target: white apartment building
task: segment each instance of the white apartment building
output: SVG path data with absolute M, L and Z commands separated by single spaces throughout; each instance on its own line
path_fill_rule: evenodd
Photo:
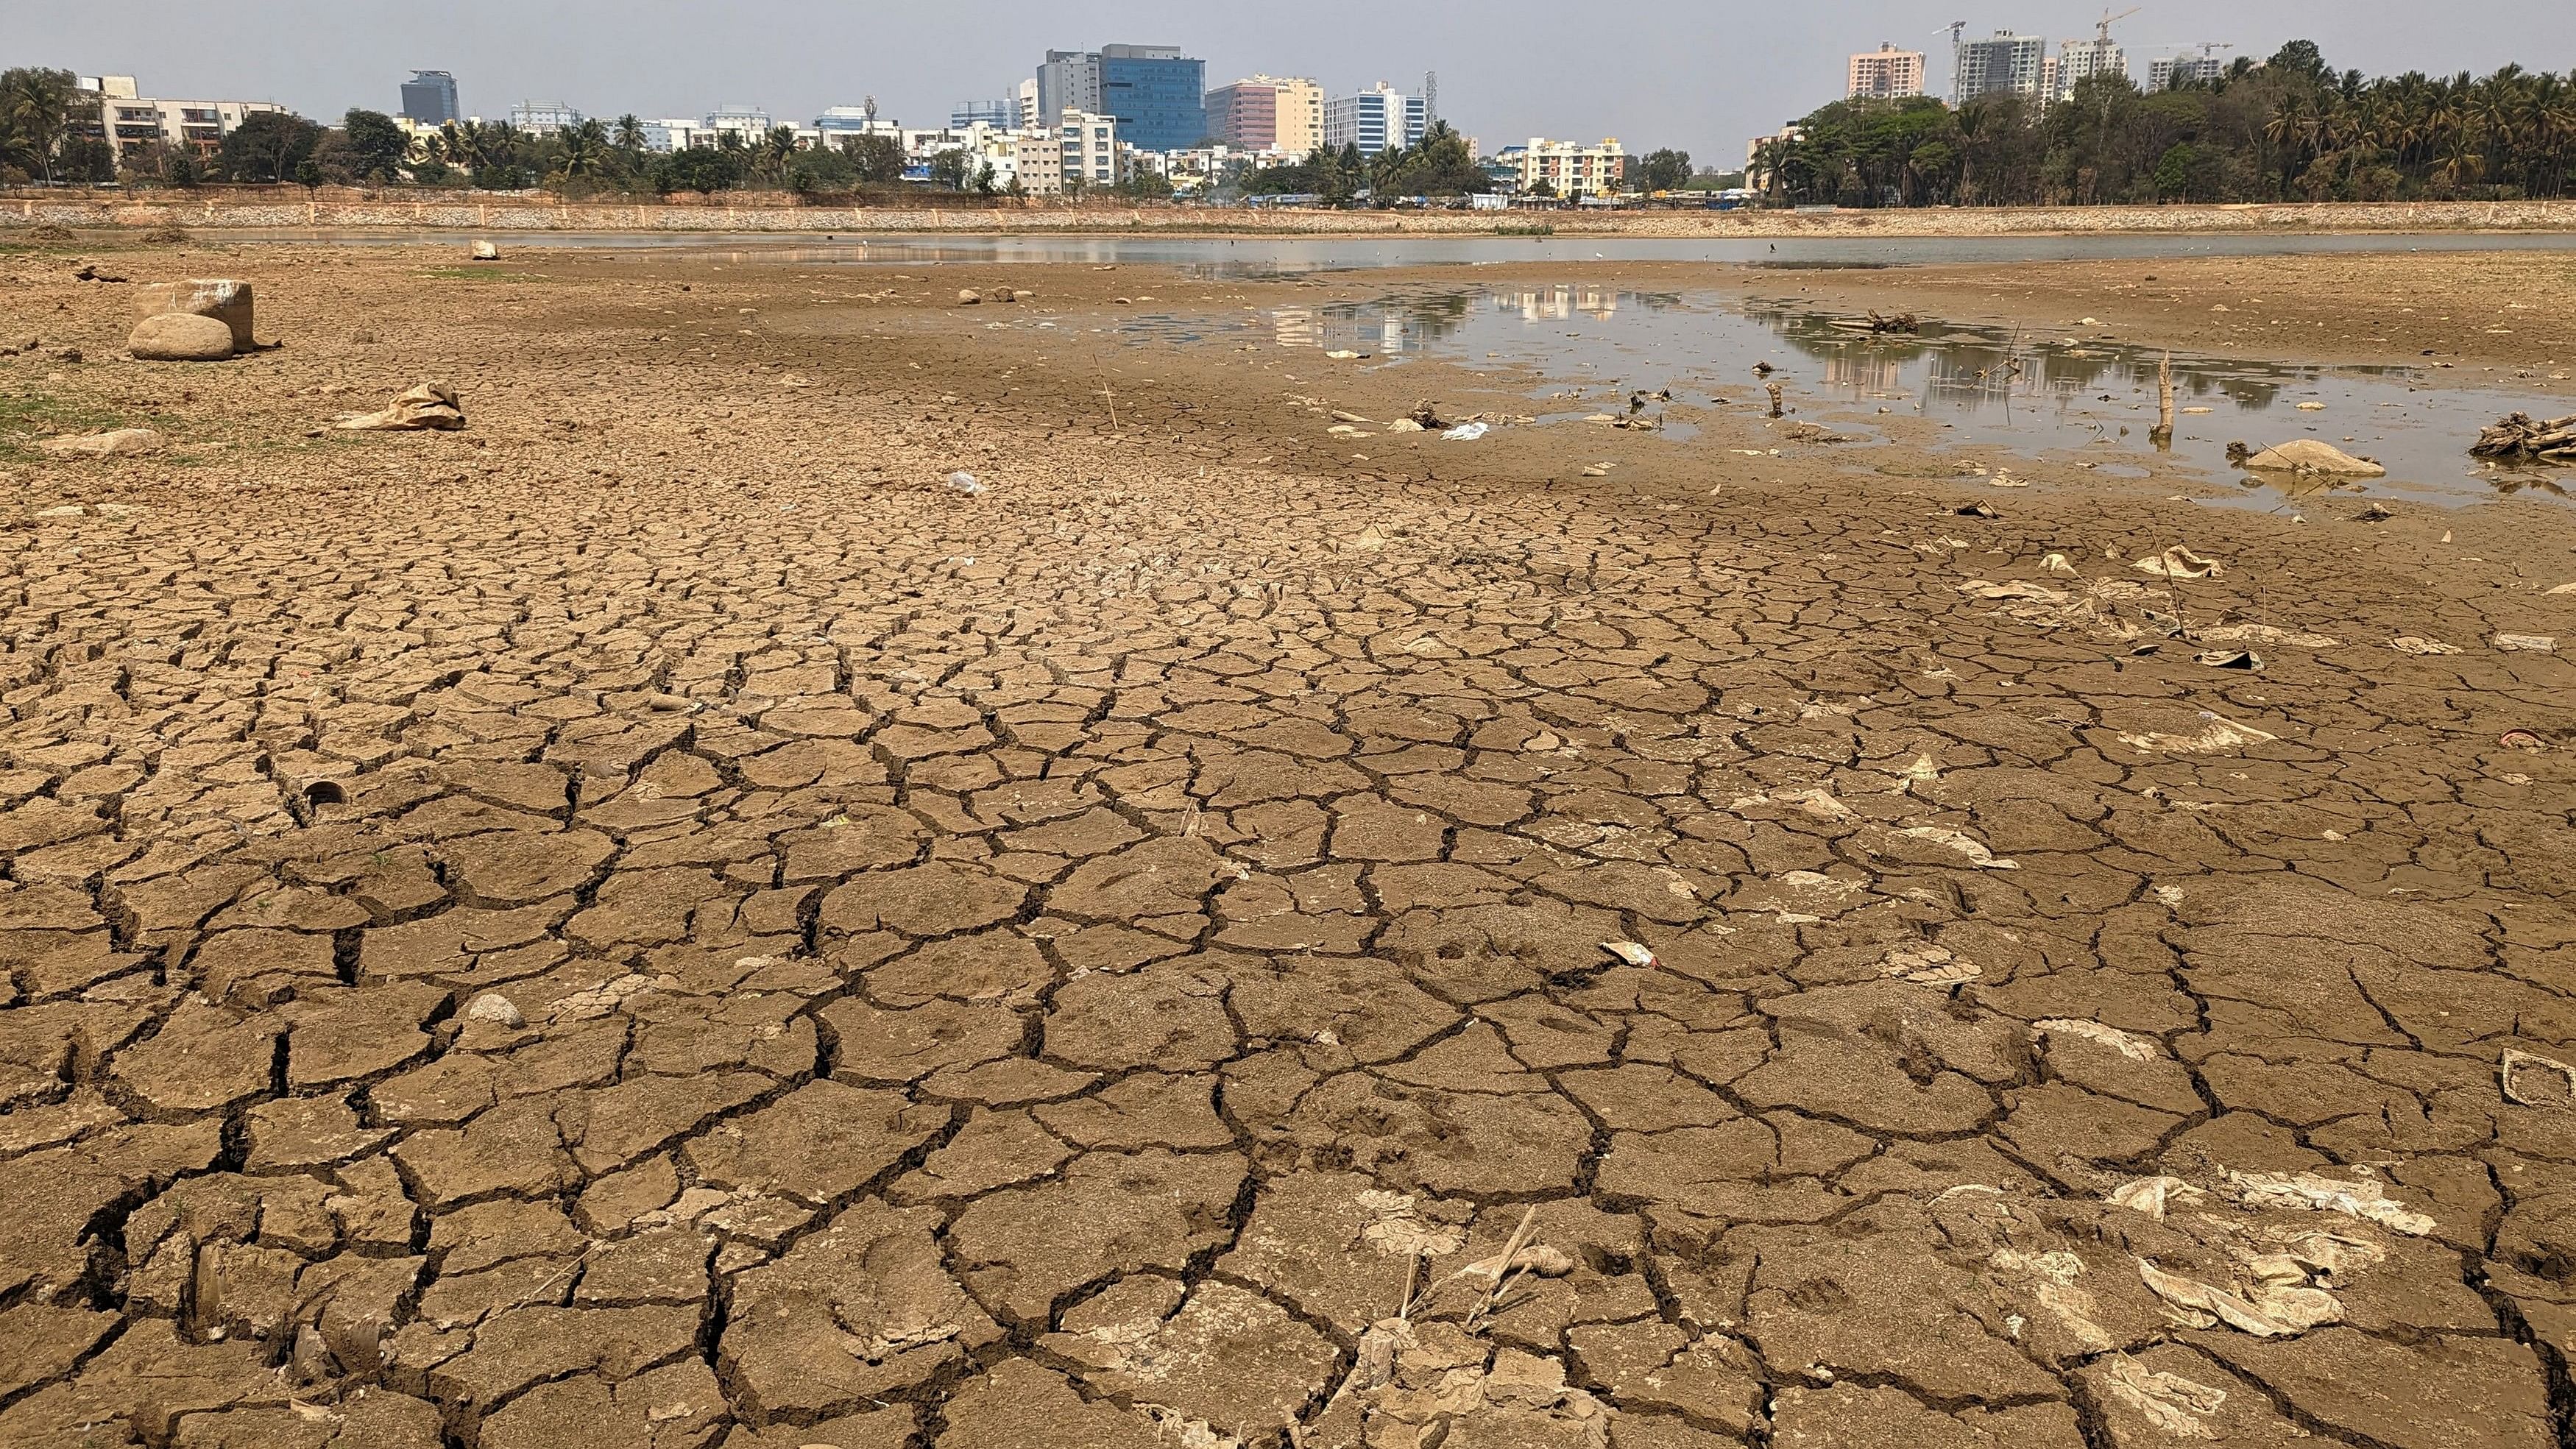
M 1185 195 L 1205 190 L 1223 178 L 1228 169 L 1238 162 L 1256 160 L 1258 154 L 1221 144 L 1159 153 L 1137 152 L 1133 163 L 1138 170 L 1155 170 L 1171 181 L 1176 192 Z
M 1023 190 L 1032 195 L 1060 195 L 1076 189 L 1107 189 L 1129 180 L 1135 164 L 1133 149 L 1118 140 L 1115 117 L 1070 109 L 1062 113 L 1055 129 L 1025 131 L 1012 138 L 1013 169 Z
M 1957 49 L 1953 96 L 1954 104 L 1962 104 L 1989 94 L 2016 93 L 2036 98 L 2045 96 L 2046 72 L 2053 68 L 2043 37 L 1999 31 L 1990 39 L 1963 41 Z
M 524 100 L 512 106 L 509 115 L 509 124 L 517 130 L 535 135 L 545 135 L 578 127 L 584 118 L 580 111 L 564 102 Z
M 727 132 L 738 134 L 746 145 L 761 141 L 776 126 L 771 114 L 757 107 L 721 107 L 705 115 L 699 129 L 718 136 Z
M 2212 53 L 2199 56 L 2178 56 L 2151 60 L 2149 64 L 2149 79 L 2147 89 L 2151 92 L 2160 92 L 2171 88 L 2178 77 L 2183 84 L 2214 83 L 2224 78 L 2229 61 Z
M 1383 81 L 1353 95 L 1330 98 L 1324 105 L 1323 143 L 1337 149 L 1354 145 L 1364 157 L 1392 149 L 1400 150 L 1419 144 L 1428 127 L 1428 105 L 1425 97 L 1401 93 Z
M 713 144 L 713 134 L 705 130 L 695 118 L 665 118 L 643 121 L 641 125 L 646 149 L 651 152 L 666 153 L 700 144 Z
M 1062 115 L 1058 131 L 1062 153 L 1062 179 L 1069 189 L 1076 182 L 1085 188 L 1104 189 L 1118 185 L 1129 178 L 1131 159 L 1117 138 L 1117 118 L 1090 112 L 1067 111 Z
M 1562 197 L 1606 195 L 1618 191 L 1623 179 L 1626 152 L 1617 138 L 1607 138 L 1594 145 L 1532 137 L 1525 146 L 1508 147 L 1501 155 L 1517 165 L 1518 189 L 1524 194 L 1542 193 Z
M 2126 53 L 2117 42 L 2105 38 L 2090 40 L 2068 40 L 2062 43 L 2054 92 L 2058 100 L 2071 100 L 2077 83 L 2088 77 L 2107 74 L 2125 76 L 2129 74 Z
M 156 140 L 209 153 L 251 114 L 285 111 L 282 105 L 264 102 L 172 100 L 140 97 L 137 79 L 131 76 L 78 77 L 67 118 L 74 129 L 111 140 L 120 155 L 133 148 Z

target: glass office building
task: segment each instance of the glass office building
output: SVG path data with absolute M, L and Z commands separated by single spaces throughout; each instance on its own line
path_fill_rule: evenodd
M 464 119 L 459 103 L 456 82 L 450 73 L 443 71 L 416 71 L 413 79 L 400 87 L 403 117 L 419 123 L 439 125 Z
M 1178 48 L 1112 45 L 1099 51 L 1099 111 L 1117 118 L 1119 139 L 1140 150 L 1161 152 L 1195 147 L 1208 137 L 1203 60 L 1184 57 Z

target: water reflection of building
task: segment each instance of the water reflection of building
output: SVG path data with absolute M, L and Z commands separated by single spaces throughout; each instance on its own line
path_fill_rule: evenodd
M 1319 346 L 1322 340 L 1322 329 L 1314 312 L 1306 308 L 1281 308 L 1272 310 L 1270 317 L 1276 343 L 1282 347 L 1301 348 Z
M 1620 303 L 1620 293 L 1601 289 L 1558 286 L 1554 288 L 1488 293 L 1488 305 L 1505 312 L 1517 311 L 1523 321 L 1568 321 L 1578 313 L 1596 320 L 1609 320 L 1617 315 Z
M 1904 360 L 1901 356 L 1881 351 L 1846 348 L 1824 355 L 1826 386 L 1848 388 L 1867 393 L 1899 391 L 1904 387 Z

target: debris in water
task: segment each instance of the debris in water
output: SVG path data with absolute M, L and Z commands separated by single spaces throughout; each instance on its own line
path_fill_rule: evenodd
M 2576 415 L 2538 422 L 2525 413 L 2515 412 L 2483 431 L 2471 450 L 2474 456 L 2504 460 L 2576 464 Z

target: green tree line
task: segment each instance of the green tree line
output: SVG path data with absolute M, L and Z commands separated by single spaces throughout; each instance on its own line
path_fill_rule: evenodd
M 2567 197 L 2576 178 L 2576 71 L 2564 76 L 2509 66 L 2488 77 L 2433 78 L 2419 73 L 2376 79 L 2331 69 L 2314 43 L 2296 40 L 2262 64 L 2241 58 L 2220 77 L 2144 94 L 2123 75 L 2087 77 L 2068 101 L 2046 106 L 2020 95 L 1983 96 L 1955 110 L 1933 98 L 1837 102 L 1804 119 L 1800 138 L 1771 143 L 1754 169 L 1774 200 L 1862 206 L 2093 204 L 2435 199 L 2500 200 Z
M 1320 148 L 1300 162 L 1253 168 L 1233 182 L 1237 190 L 1256 195 L 1315 195 L 1329 205 L 1347 205 L 1364 192 L 1376 197 L 1465 195 L 1491 191 L 1491 181 L 1464 138 L 1445 121 L 1435 121 L 1417 143 L 1364 157 L 1355 145 Z

